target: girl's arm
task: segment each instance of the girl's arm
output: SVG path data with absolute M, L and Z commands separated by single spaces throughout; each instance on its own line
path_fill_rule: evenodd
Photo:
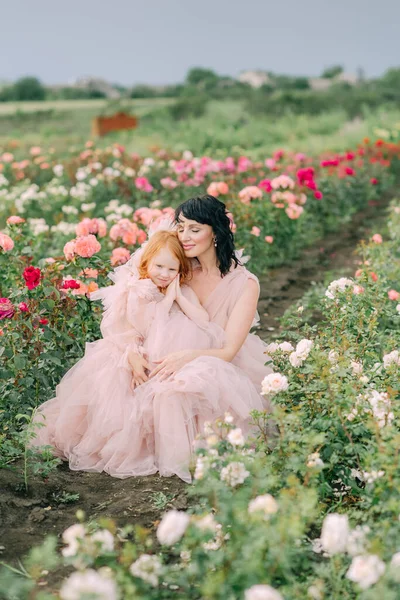
M 185 293 L 183 294 L 181 289 L 178 284 L 177 288 L 176 301 L 179 306 L 189 319 L 193 320 L 193 321 L 202 323 L 207 322 L 210 320 L 208 312 L 203 308 L 199 301 L 197 296 L 193 290 L 187 286 L 185 286 Z
M 196 350 L 177 352 L 170 354 L 163 359 L 154 370 L 150 373 L 150 377 L 160 374 L 161 378 L 166 378 L 171 375 L 196 358 L 203 356 L 212 356 L 230 362 L 236 355 L 242 346 L 249 332 L 256 312 L 259 293 L 259 286 L 256 281 L 249 279 L 241 296 L 237 302 L 231 314 L 225 329 L 226 339 L 225 346 L 221 349 Z

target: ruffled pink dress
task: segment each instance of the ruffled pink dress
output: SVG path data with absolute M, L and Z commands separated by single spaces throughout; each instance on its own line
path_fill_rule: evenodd
M 124 292 L 117 295 L 110 285 L 108 299 L 101 291 L 98 295 L 106 308 L 102 323 L 102 339 L 85 345 L 85 356 L 66 373 L 56 389 L 56 397 L 40 406 L 34 422 L 45 424 L 37 428 L 37 436 L 32 442 L 33 446 L 52 445 L 57 455 L 68 461 L 72 470 L 104 471 L 115 477 L 123 478 L 158 473 L 164 476 L 177 475 L 186 482 L 191 482 L 190 466 L 194 440 L 203 429 L 204 423 L 231 413 L 235 423 L 245 434 L 249 432 L 250 410 L 270 410 L 269 402 L 260 395 L 262 379 L 272 370 L 264 364 L 270 359 L 265 354 L 265 345 L 258 336 L 250 334 L 232 362 L 205 356 L 191 361 L 168 380 L 162 381 L 156 376 L 132 391 L 128 351 L 141 351 L 151 363 L 177 350 L 221 348 L 224 343 L 224 327 L 249 278 L 257 280 L 246 268 L 238 267 L 226 275 L 211 294 L 204 306 L 210 317 L 210 322 L 195 322 L 189 319 L 175 303 L 167 315 L 162 302 L 164 296 L 150 280 L 139 280 L 133 270 L 123 282 Z M 190 300 L 195 293 L 187 286 L 182 286 L 182 293 Z

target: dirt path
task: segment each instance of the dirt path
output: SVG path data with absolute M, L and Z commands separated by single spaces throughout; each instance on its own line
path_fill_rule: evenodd
M 75 514 L 78 507 L 84 511 L 88 520 L 106 516 L 116 520 L 118 524 L 135 523 L 151 528 L 166 508 L 186 509 L 188 502 L 186 485 L 176 477 L 162 478 L 155 476 L 131 478 L 124 480 L 114 479 L 108 475 L 79 472 L 72 472 L 63 464 L 46 481 L 32 478 L 30 482 L 30 493 L 28 497 L 16 491 L 21 487 L 21 475 L 3 470 L 0 474 L 0 545 L 4 547 L 0 551 L 0 560 L 12 563 L 27 552 L 29 548 L 41 542 L 45 535 L 51 533 L 58 534 L 76 521 Z M 259 308 L 261 319 L 261 326 L 258 332 L 263 339 L 268 339 L 273 328 L 278 329 L 278 319 L 292 303 L 301 298 L 312 282 L 322 281 L 327 270 L 341 270 L 350 275 L 355 269 L 356 260 L 353 251 L 359 240 L 370 235 L 370 227 L 379 232 L 379 224 L 383 219 L 386 202 L 374 203 L 353 218 L 351 223 L 340 231 L 325 238 L 315 247 L 304 252 L 299 260 L 291 266 L 277 269 L 261 279 L 261 294 Z M 69 503 L 66 494 L 79 494 L 79 500 Z

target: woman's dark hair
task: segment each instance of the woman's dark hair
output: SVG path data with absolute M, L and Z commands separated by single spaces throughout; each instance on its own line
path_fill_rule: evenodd
M 235 254 L 234 238 L 230 227 L 231 223 L 226 210 L 225 204 L 210 194 L 191 198 L 178 206 L 175 212 L 175 221 L 179 223 L 179 217 L 181 214 L 186 218 L 202 224 L 206 224 L 211 226 L 216 240 L 216 253 L 219 268 L 222 276 L 227 274 L 230 270 L 233 263 L 235 267 L 241 264 Z

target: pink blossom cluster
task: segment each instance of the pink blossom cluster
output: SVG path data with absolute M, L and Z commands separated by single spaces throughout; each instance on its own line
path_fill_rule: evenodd
M 97 236 L 101 238 L 106 236 L 107 232 L 107 224 L 105 220 L 101 218 L 85 218 L 77 224 L 76 229 L 76 236 L 86 236 L 90 234 L 99 235 Z
M 145 231 L 139 228 L 137 224 L 133 222 L 126 218 L 123 218 L 111 227 L 109 235 L 111 240 L 114 241 L 121 239 L 124 244 L 130 245 L 134 245 L 137 243 L 141 244 L 145 241 L 147 236 Z
M 92 233 L 88 235 L 80 236 L 75 239 L 70 241 L 65 244 L 63 249 L 64 255 L 67 261 L 72 261 L 76 255 L 83 258 L 89 258 L 99 251 L 101 250 L 101 246 L 97 239 Z

